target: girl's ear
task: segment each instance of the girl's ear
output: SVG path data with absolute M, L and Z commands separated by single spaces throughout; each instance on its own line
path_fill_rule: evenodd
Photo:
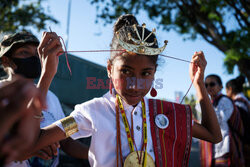
M 107 73 L 109 78 L 111 78 L 112 70 L 112 64 L 110 60 L 108 60 L 107 63 Z

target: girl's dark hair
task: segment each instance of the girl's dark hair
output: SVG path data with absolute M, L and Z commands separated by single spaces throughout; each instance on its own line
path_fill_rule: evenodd
M 220 77 L 219 76 L 215 74 L 210 74 L 212 75 L 208 75 L 205 79 L 206 81 L 206 79 L 211 77 L 215 78 L 215 79 L 220 86 L 222 86 L 222 82 Z
M 135 31 L 134 30 L 133 25 L 135 24 L 140 35 L 141 37 L 142 31 L 142 27 L 138 25 L 138 22 L 134 15 L 130 14 L 126 14 L 121 16 L 120 16 L 117 20 L 114 25 L 114 31 L 112 41 L 110 45 L 111 46 L 111 50 L 116 50 L 123 49 L 120 45 L 117 38 L 116 33 L 117 32 L 119 32 L 119 36 L 121 40 L 131 44 L 134 44 L 132 40 L 129 40 L 128 35 L 128 33 L 130 33 L 132 37 L 139 40 Z M 111 52 L 110 60 L 111 62 L 120 54 L 116 52 Z M 146 42 L 151 43 L 155 41 L 156 37 L 153 33 L 147 40 Z M 148 56 L 153 63 L 156 64 L 157 64 L 158 55 L 154 55 L 156 56 Z M 152 32 L 145 28 L 144 38 L 145 38 Z M 153 48 L 158 48 L 158 43 L 157 41 L 153 44 L 155 45 L 149 46 Z
M 232 88 L 232 92 L 235 94 L 239 93 L 243 91 L 243 85 L 245 82 L 245 77 L 241 75 L 237 77 L 237 78 L 229 80 L 226 84 L 226 88 L 229 89 L 230 87 Z

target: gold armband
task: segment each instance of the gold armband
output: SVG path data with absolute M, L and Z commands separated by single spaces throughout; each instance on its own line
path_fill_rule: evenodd
M 75 120 L 72 116 L 67 116 L 69 117 L 66 117 L 60 120 L 65 131 L 66 136 L 68 137 L 77 132 L 78 132 L 78 128 L 77 124 Z

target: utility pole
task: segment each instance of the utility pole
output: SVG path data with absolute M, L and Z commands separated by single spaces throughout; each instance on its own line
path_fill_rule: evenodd
M 66 43 L 66 49 L 68 50 L 69 35 L 70 23 L 71 8 L 71 0 L 69 0 L 68 3 L 68 8 L 67 19 L 67 23 L 66 36 L 67 34 Z

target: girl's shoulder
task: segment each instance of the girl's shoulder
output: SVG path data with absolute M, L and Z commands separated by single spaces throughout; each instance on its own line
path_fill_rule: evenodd
M 82 107 L 86 108 L 90 107 L 91 108 L 95 107 L 95 108 L 101 105 L 105 104 L 105 98 L 101 97 L 97 97 L 99 98 L 95 98 L 88 101 L 84 102 L 80 104 L 77 104 L 76 107 Z
M 80 104 L 76 105 L 73 112 L 70 114 L 73 115 L 75 117 L 82 117 L 86 118 L 92 122 L 96 122 L 96 120 L 102 120 L 102 119 L 105 115 L 106 117 L 109 115 L 114 113 L 115 107 L 110 105 L 111 102 L 110 102 L 108 98 L 104 95 L 104 96 L 96 98 L 93 99 Z
M 94 98 L 88 101 L 84 102 L 80 104 L 77 104 L 75 107 L 75 109 L 82 109 L 86 110 L 91 109 L 91 110 L 96 109 L 103 109 L 107 104 L 108 106 L 110 98 L 107 97 L 107 94 L 106 94 L 101 97 Z

